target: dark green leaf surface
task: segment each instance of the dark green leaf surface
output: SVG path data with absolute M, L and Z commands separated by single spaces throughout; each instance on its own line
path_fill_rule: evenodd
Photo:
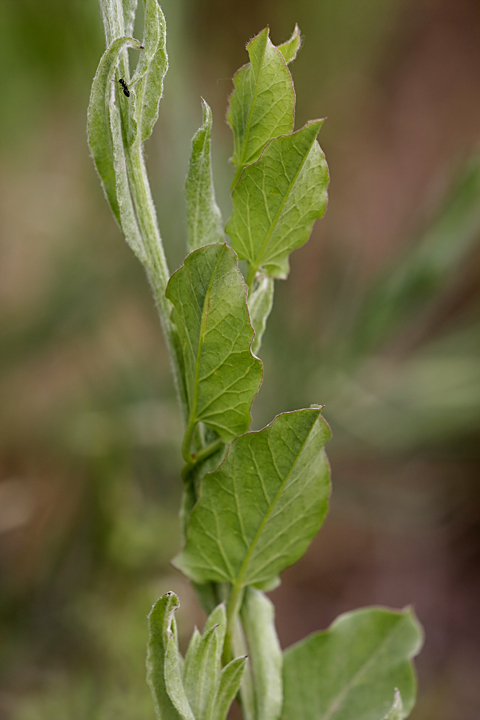
M 316 633 L 288 649 L 284 656 L 284 701 L 282 720 L 351 720 L 384 720 L 386 713 L 391 712 L 395 688 L 401 692 L 406 715 L 410 712 L 414 702 L 416 689 L 415 676 L 411 660 L 418 652 L 422 643 L 422 631 L 411 609 L 397 612 L 379 608 L 368 608 L 341 615 L 327 631 Z
M 328 462 L 322 449 L 331 435 L 318 407 L 280 415 L 261 432 L 248 433 L 234 442 L 225 461 L 216 472 L 206 476 L 202 483 L 199 500 L 191 514 L 185 549 L 176 559 L 175 565 L 196 582 L 227 581 L 235 585 L 235 592 L 247 585 L 253 585 L 269 580 L 302 556 L 311 540 L 320 528 L 327 510 L 330 487 Z
M 109 105 L 112 100 L 112 91 L 116 68 L 121 52 L 128 47 L 140 49 L 140 43 L 132 38 L 123 37 L 114 40 L 105 52 L 101 59 L 93 82 L 88 111 L 87 122 L 88 142 L 97 171 L 101 179 L 107 199 L 118 222 L 121 223 L 120 214 L 117 198 L 113 153 L 113 146 L 111 136 L 109 110 Z
M 269 28 L 267 27 L 247 44 L 247 49 L 250 59 L 250 63 L 242 67 L 234 77 L 235 90 L 232 94 L 227 119 L 232 129 L 234 137 L 234 152 L 231 162 L 240 169 L 256 160 L 267 142 L 277 136 L 289 133 L 293 130 L 295 97 L 292 79 L 281 51 L 273 46 L 269 38 Z
M 282 669 L 283 659 L 279 641 L 275 629 L 275 612 L 273 604 L 262 592 L 250 587 L 246 590 L 241 612 L 241 620 L 248 646 L 249 658 L 249 666 L 246 671 L 251 671 L 254 697 L 254 720 L 276 720 L 280 717 L 283 699 L 282 682 Z
M 212 113 L 207 103 L 202 98 L 203 114 L 203 123 L 193 138 L 191 158 L 185 187 L 186 193 L 188 238 L 187 243 L 189 252 L 211 243 L 224 242 L 225 238 L 223 231 L 220 211 L 215 200 L 211 163 L 211 145 Z
M 308 239 L 314 220 L 324 214 L 327 201 L 328 171 L 324 155 L 315 139 L 323 122 L 319 120 L 308 123 L 300 130 L 290 135 L 276 138 L 269 143 L 258 161 L 245 169 L 232 194 L 234 209 L 226 229 L 232 240 L 232 244 L 239 257 L 249 262 L 248 283 L 250 287 L 257 270 L 262 267 L 273 277 L 286 278 L 289 270 L 288 257 L 291 252 L 305 243 Z
M 172 671 L 178 676 L 178 650 L 176 651 L 177 657 L 177 663 L 175 663 L 175 654 L 171 651 L 172 645 L 176 649 L 176 631 L 174 613 L 179 606 L 179 601 L 174 593 L 168 593 L 159 599 L 153 607 L 149 617 L 149 635 L 147 661 L 147 681 L 150 687 L 153 697 L 156 715 L 159 720 L 182 720 L 183 716 L 176 708 L 167 690 L 166 674 Z
M 173 304 L 172 319 L 178 332 L 185 377 L 189 416 L 188 427 L 192 429 L 200 420 L 217 433 L 227 444 L 247 429 L 250 421 L 250 407 L 262 381 L 262 363 L 251 355 L 250 347 L 253 337 L 253 330 L 250 324 L 246 302 L 246 287 L 238 268 L 235 253 L 225 245 L 215 244 L 200 249 L 187 256 L 183 267 L 170 278 L 166 294 Z
M 293 33 L 290 39 L 286 42 L 276 47 L 282 53 L 287 64 L 291 62 L 295 59 L 301 44 L 301 40 L 300 31 L 298 25 L 295 25 Z

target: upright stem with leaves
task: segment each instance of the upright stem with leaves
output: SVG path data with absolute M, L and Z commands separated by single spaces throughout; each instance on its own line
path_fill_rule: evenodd
M 320 405 L 279 415 L 260 432 L 249 432 L 251 405 L 262 383 L 263 367 L 258 355 L 273 300 L 275 280 L 288 277 L 290 252 L 307 242 L 314 221 L 326 212 L 328 169 L 317 139 L 323 120 L 313 120 L 297 131 L 294 127 L 295 95 L 289 65 L 295 58 L 302 40 L 297 26 L 287 43 L 274 47 L 267 27 L 246 45 L 250 61 L 236 73 L 227 118 L 233 133 L 233 212 L 225 228 L 215 200 L 210 157 L 212 113 L 203 99 L 203 123 L 194 137 L 186 186 L 187 252 L 183 266 L 170 277 L 145 167 L 143 145 L 156 123 L 167 65 L 165 20 L 157 0 L 144 0 L 144 41 L 132 37 L 137 0 L 100 0 L 107 46 L 94 79 L 88 113 L 88 135 L 92 155 L 110 205 L 124 237 L 145 268 L 156 301 L 170 356 L 185 428 L 182 446 L 184 497 L 181 511 L 185 545 L 173 563 L 189 578 L 208 616 L 203 635 L 195 629 L 184 660 L 178 650 L 175 620 L 178 598 L 171 592 L 159 599 L 149 616 L 148 677 L 158 720 L 224 720 L 235 697 L 239 699 L 245 720 L 314 720 L 399 720 L 409 713 L 415 697 L 415 679 L 411 659 L 421 646 L 421 630 L 411 610 L 393 611 L 373 607 L 341 615 L 327 631 L 316 633 L 282 653 L 275 630 L 273 605 L 264 593 L 278 584 L 280 573 L 302 556 L 326 517 L 330 492 L 330 473 L 324 447 L 331 435 Z M 128 49 L 139 53 L 135 72 L 130 76 Z M 237 264 L 245 260 L 245 279 Z

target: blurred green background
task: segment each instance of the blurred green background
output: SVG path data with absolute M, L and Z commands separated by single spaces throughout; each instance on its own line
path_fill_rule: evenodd
M 201 121 L 200 95 L 214 111 L 213 153 L 218 200 L 228 218 L 231 138 L 224 120 L 232 73 L 247 60 L 245 42 L 269 23 L 274 43 L 285 41 L 298 21 L 305 43 L 292 69 L 297 90 L 297 128 L 310 118 L 328 116 L 320 137 L 331 169 L 330 208 L 306 247 L 293 254 L 290 281 L 277 283 L 275 306 L 264 341 L 265 382 L 254 406 L 254 427 L 262 426 L 278 412 L 322 402 L 335 436 L 329 448 L 334 488 L 330 516 L 303 560 L 284 573 L 282 585 L 273 594 L 283 646 L 329 624 L 338 613 L 366 604 L 413 605 L 426 629 L 426 644 L 418 663 L 420 694 L 413 720 L 478 720 L 480 661 L 480 198 L 480 4 L 472 0 L 165 0 L 170 64 L 159 123 L 146 148 L 152 185 L 172 272 L 183 262 L 185 230 L 183 188 L 192 136 Z M 153 719 L 153 709 L 144 679 L 146 615 L 155 598 L 170 588 L 181 596 L 179 619 L 183 646 L 202 614 L 189 587 L 168 562 L 179 546 L 177 515 L 180 490 L 180 424 L 166 352 L 143 271 L 123 241 L 106 204 L 88 152 L 85 129 L 90 84 L 105 43 L 96 0 L 3 0 L 0 6 L 0 64 L 2 68 L 0 124 L 0 718 L 8 720 Z

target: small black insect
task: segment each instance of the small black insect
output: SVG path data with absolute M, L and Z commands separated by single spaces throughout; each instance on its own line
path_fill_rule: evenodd
M 120 83 L 123 89 L 123 92 L 126 97 L 130 97 L 130 92 L 125 82 L 122 77 L 118 82 Z

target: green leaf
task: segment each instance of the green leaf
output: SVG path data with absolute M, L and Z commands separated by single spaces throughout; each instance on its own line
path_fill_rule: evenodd
M 212 720 L 225 720 L 231 704 L 239 689 L 245 667 L 247 661 L 247 657 L 238 657 L 226 665 L 221 674 L 219 684 L 212 715 Z
M 298 25 L 295 25 L 293 33 L 290 39 L 286 42 L 276 47 L 283 55 L 287 64 L 291 62 L 295 59 L 301 44 L 301 40 L 300 31 Z
M 255 286 L 248 296 L 248 305 L 251 323 L 255 332 L 255 337 L 252 346 L 252 351 L 256 356 L 260 349 L 264 332 L 266 328 L 267 320 L 273 306 L 274 288 L 274 280 L 268 275 L 257 273 L 256 282 Z
M 407 715 L 414 704 L 416 688 L 414 669 L 410 661 L 418 652 L 422 643 L 422 630 L 412 611 L 408 609 L 396 612 L 380 608 L 368 608 L 340 615 L 327 631 L 316 633 L 288 649 L 284 656 L 284 701 L 282 720 L 297 720 L 299 716 L 304 720 L 382 720 L 390 710 L 395 687 L 401 692 Z
M 116 105 L 112 104 L 110 108 L 110 121 L 113 156 L 113 162 L 116 186 L 116 194 L 120 219 L 120 225 L 128 244 L 144 265 L 149 266 L 149 260 L 145 250 L 141 233 L 137 222 L 137 218 L 133 204 L 129 186 L 126 162 L 123 143 L 120 111 Z
M 383 720 L 403 720 L 406 716 L 404 709 L 403 704 L 400 693 L 396 688 L 395 693 L 394 702 L 392 707 Z
M 181 684 L 178 662 L 178 654 L 176 630 L 174 614 L 179 605 L 178 597 L 174 593 L 169 592 L 157 601 L 149 615 L 149 635 L 147 659 L 147 681 L 150 687 L 158 720 L 193 720 L 193 714 L 179 712 L 177 708 L 175 685 Z M 173 686 L 175 700 L 169 695 Z
M 231 582 L 237 595 L 241 588 L 269 580 L 303 555 L 309 543 L 321 526 L 327 510 L 330 487 L 328 462 L 322 448 L 330 437 L 330 431 L 318 407 L 280 415 L 262 431 L 248 433 L 235 440 L 225 461 L 215 473 L 205 476 L 201 487 L 199 499 L 191 514 L 185 549 L 176 557 L 175 565 L 196 582 Z
M 187 202 L 188 248 L 190 252 L 208 244 L 225 241 L 220 211 L 215 200 L 211 163 L 211 143 L 212 115 L 211 110 L 207 103 L 202 98 L 203 114 L 203 123 L 192 139 L 192 151 L 185 189 Z
M 184 685 L 187 698 L 196 720 L 209 720 L 214 702 L 217 685 L 217 680 L 220 669 L 219 660 L 221 649 L 218 628 L 214 626 L 204 632 L 204 637 L 196 638 L 189 648 L 185 661 Z
M 269 38 L 268 26 L 248 43 L 247 48 L 251 62 L 243 67 L 234 75 L 235 89 L 231 96 L 227 119 L 232 129 L 234 137 L 234 151 L 232 162 L 239 170 L 259 157 L 266 143 L 276 136 L 289 133 L 293 130 L 295 97 L 292 79 L 281 51 L 274 47 Z
M 251 355 L 250 347 L 253 337 L 253 330 L 250 324 L 246 302 L 246 287 L 237 266 L 236 254 L 225 245 L 215 244 L 196 250 L 187 257 L 183 266 L 171 278 L 168 284 L 166 294 L 173 304 L 172 320 L 177 328 L 186 386 L 189 416 L 186 436 L 189 454 L 190 450 L 188 437 L 195 426 L 200 421 L 213 430 L 228 444 L 238 435 L 247 430 L 250 420 L 250 407 L 262 381 L 262 363 Z
M 124 34 L 128 36 L 132 35 L 134 30 L 135 17 L 137 8 L 137 0 L 123 0 L 123 6 L 124 28 Z
M 124 0 L 124 4 L 121 0 L 100 0 L 100 4 L 105 32 L 107 48 L 115 39 L 132 34 L 126 32 L 126 29 L 124 17 L 124 8 L 128 0 Z
M 121 223 L 120 214 L 116 191 L 116 181 L 114 168 L 113 147 L 110 128 L 109 105 L 113 101 L 112 92 L 115 72 L 120 55 L 126 47 L 140 49 L 140 42 L 132 38 L 122 37 L 113 41 L 105 52 L 100 61 L 92 86 L 87 118 L 87 129 L 89 146 L 98 173 L 102 182 L 107 199 L 118 222 Z
M 136 97 L 135 106 L 136 119 L 139 130 L 140 141 L 145 141 L 151 134 L 158 117 L 160 100 L 163 96 L 163 83 L 168 67 L 168 58 L 166 50 L 166 27 L 164 15 L 156 0 L 147 0 L 145 12 L 145 30 L 143 44 L 144 48 L 131 83 L 131 88 L 135 90 Z
M 250 287 L 257 271 L 261 266 L 273 277 L 286 278 L 289 270 L 288 257 L 291 252 L 305 243 L 308 239 L 314 220 L 324 214 L 327 201 L 328 171 L 324 155 L 316 141 L 323 120 L 308 122 L 302 129 L 290 135 L 276 138 L 270 142 L 257 162 L 245 169 L 232 194 L 234 209 L 226 229 L 232 240 L 232 245 L 240 259 L 246 259 L 249 264 L 248 284 Z
M 248 645 L 250 662 L 249 667 L 252 673 L 254 694 L 255 716 L 256 720 L 276 720 L 280 717 L 283 699 L 282 684 L 282 666 L 283 662 L 282 653 L 276 632 L 274 620 L 275 614 L 273 604 L 263 593 L 253 588 L 247 588 L 241 611 L 241 619 Z

